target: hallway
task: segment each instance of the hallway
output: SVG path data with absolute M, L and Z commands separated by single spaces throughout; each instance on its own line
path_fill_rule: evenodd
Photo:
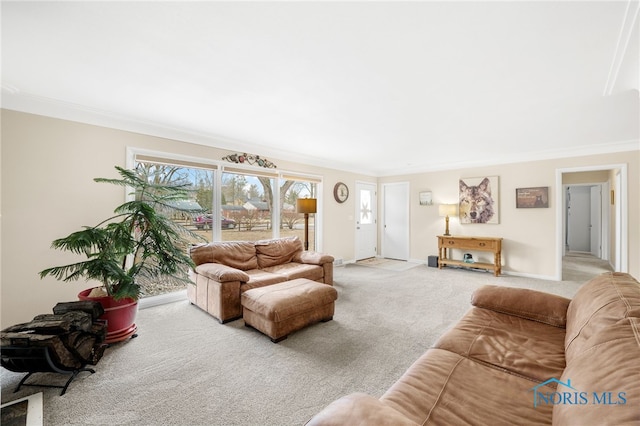
M 605 272 L 614 271 L 608 261 L 594 257 L 591 253 L 579 252 L 569 252 L 563 257 L 562 266 L 562 281 L 570 281 L 585 282 L 594 277 Z

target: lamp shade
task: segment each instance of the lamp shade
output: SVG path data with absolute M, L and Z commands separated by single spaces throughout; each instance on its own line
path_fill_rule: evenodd
M 443 217 L 448 216 L 455 216 L 457 213 L 457 204 L 440 204 L 439 207 L 439 216 Z
M 305 198 L 303 199 L 297 199 L 296 205 L 296 209 L 297 213 L 305 213 L 307 214 L 312 213 L 316 213 L 317 205 L 316 207 L 317 200 L 313 198 Z

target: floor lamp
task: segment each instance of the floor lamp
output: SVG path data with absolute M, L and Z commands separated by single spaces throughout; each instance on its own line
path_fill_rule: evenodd
M 308 250 L 309 243 L 308 239 L 309 231 L 309 214 L 316 213 L 317 205 L 317 200 L 313 198 L 306 198 L 302 199 L 298 198 L 296 204 L 296 209 L 297 213 L 303 213 L 305 220 L 305 226 L 304 249 Z
M 449 229 L 449 216 L 453 216 L 457 214 L 457 204 L 440 204 L 439 207 L 439 216 L 445 217 L 446 226 L 444 236 L 450 236 Z

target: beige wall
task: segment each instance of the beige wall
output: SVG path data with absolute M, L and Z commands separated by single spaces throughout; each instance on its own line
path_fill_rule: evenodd
M 558 209 L 556 198 L 558 189 L 556 182 L 557 170 L 590 167 L 599 168 L 604 165 L 628 164 L 628 254 L 629 272 L 638 278 L 640 274 L 640 173 L 640 151 L 634 151 L 593 156 L 587 156 L 464 169 L 379 178 L 379 183 L 409 182 L 411 190 L 410 223 L 411 234 L 410 257 L 416 260 L 424 260 L 430 255 L 438 255 L 436 235 L 443 234 L 445 225 L 444 219 L 438 216 L 438 203 L 458 203 L 458 179 L 488 176 L 499 176 L 499 224 L 460 224 L 457 218 L 450 218 L 450 233 L 471 236 L 494 236 L 503 238 L 503 272 L 552 279 L 556 277 L 559 253 L 558 232 L 562 232 L 562 223 L 557 223 Z M 515 209 L 515 189 L 519 188 L 549 186 L 550 207 L 541 209 Z M 605 182 L 611 177 L 608 171 L 571 173 L 563 175 L 568 183 L 584 183 Z M 418 192 L 432 190 L 434 206 L 419 206 Z M 482 259 L 483 254 L 478 252 L 476 260 Z
M 75 300 L 78 291 L 92 286 L 86 282 L 62 283 L 52 278 L 40 279 L 38 273 L 44 268 L 74 261 L 74 255 L 50 249 L 51 242 L 72 232 L 85 225 L 94 225 L 112 213 L 114 207 L 123 201 L 125 194 L 123 189 L 93 182 L 94 177 L 116 177 L 115 165 L 126 167 L 126 148 L 131 147 L 209 159 L 218 159 L 231 152 L 194 144 L 7 110 L 2 110 L 2 211 L 1 327 L 29 320 L 36 314 L 49 313 L 56 302 Z M 343 204 L 335 203 L 332 193 L 333 187 L 340 180 L 353 189 L 357 180 L 376 182 L 374 177 L 306 165 L 294 164 L 270 158 L 282 171 L 303 172 L 323 176 L 323 206 L 324 224 L 322 249 L 338 258 L 352 259 L 354 250 L 353 235 L 353 197 Z
M 36 314 L 50 312 L 55 303 L 75 299 L 79 291 L 92 285 L 87 283 L 61 283 L 49 277 L 41 281 L 37 273 L 47 267 L 74 260 L 72 255 L 50 249 L 51 241 L 76 230 L 83 225 L 93 225 L 110 213 L 124 198 L 124 190 L 94 183 L 93 177 L 115 177 L 114 165 L 125 166 L 127 146 L 209 159 L 219 159 L 230 151 L 178 141 L 6 110 L 2 110 L 2 169 L 1 174 L 2 202 L 1 247 L 2 263 L 0 289 L 1 295 L 1 327 L 31 319 Z M 458 179 L 462 177 L 500 176 L 500 225 L 460 225 L 455 218 L 450 221 L 453 234 L 501 236 L 505 239 L 505 271 L 543 277 L 554 276 L 556 250 L 555 169 L 562 168 L 625 163 L 629 165 L 629 261 L 631 273 L 640 277 L 638 262 L 640 255 L 639 184 L 640 150 L 635 152 L 485 167 L 380 178 L 269 158 L 277 164 L 279 170 L 310 173 L 323 176 L 322 212 L 324 217 L 323 250 L 346 262 L 354 259 L 354 195 L 344 205 L 334 202 L 332 192 L 335 182 L 344 181 L 353 191 L 356 181 L 380 183 L 406 181 L 411 185 L 411 237 L 410 258 L 423 260 L 437 253 L 435 236 L 443 232 L 444 220 L 438 216 L 436 206 L 419 206 L 418 193 L 423 190 L 432 190 L 435 204 L 457 201 Z M 551 203 L 550 209 L 515 209 L 515 187 L 550 186 Z
M 458 182 L 460 178 L 499 176 L 499 204 L 500 223 L 495 225 L 483 224 L 460 224 L 457 218 L 452 218 L 449 224 L 451 235 L 494 236 L 503 238 L 503 272 L 552 279 L 557 275 L 558 250 L 557 237 L 562 225 L 556 223 L 558 205 L 556 201 L 557 191 L 563 189 L 556 187 L 556 170 L 620 164 L 628 164 L 628 180 L 629 210 L 628 225 L 629 273 L 639 277 L 640 239 L 640 200 L 639 196 L 640 182 L 640 151 L 629 152 L 502 165 L 379 178 L 379 183 L 396 182 L 409 182 L 411 189 L 411 250 L 411 259 L 425 260 L 429 255 L 438 255 L 436 235 L 444 233 L 444 219 L 438 216 L 438 204 L 458 202 Z M 515 209 L 515 188 L 536 187 L 549 186 L 549 209 Z M 610 176 L 607 172 L 573 174 L 567 178 L 569 182 L 606 182 Z M 420 206 L 418 200 L 419 191 L 433 191 L 434 206 Z

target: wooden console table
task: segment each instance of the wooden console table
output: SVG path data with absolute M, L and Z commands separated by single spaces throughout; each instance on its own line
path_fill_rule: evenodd
M 495 276 L 501 275 L 501 248 L 502 238 L 484 237 L 443 236 L 442 234 L 438 239 L 439 258 L 438 263 L 440 270 L 444 266 L 450 265 L 455 266 L 471 268 L 476 268 L 488 270 L 493 270 Z M 467 263 L 460 260 L 454 260 L 450 258 L 451 254 L 451 249 L 455 249 L 475 251 L 489 251 L 494 253 L 494 263 L 483 263 L 481 262 Z

